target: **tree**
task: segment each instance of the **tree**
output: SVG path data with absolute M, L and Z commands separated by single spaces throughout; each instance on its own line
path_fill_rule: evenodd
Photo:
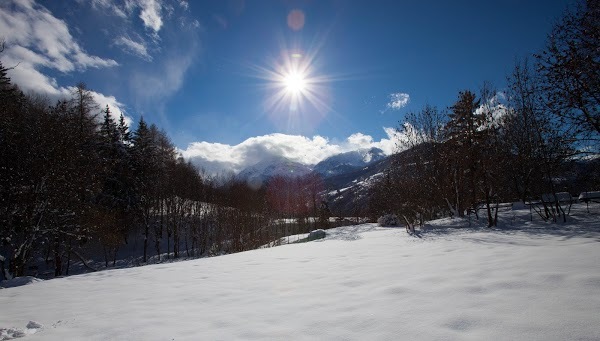
M 12 84 L 9 76 L 8 78 L 8 71 L 12 69 L 13 67 L 8 68 L 3 66 L 2 62 L 0 60 L 0 106 L 3 107 L 12 103 L 18 103 L 20 97 L 22 100 L 22 94 L 15 85 Z M 4 52 L 4 40 L 0 44 L 0 53 Z
M 103 112 L 104 114 L 102 123 L 100 127 L 100 135 L 102 139 L 101 143 L 101 147 L 112 149 L 116 152 L 116 149 L 118 149 L 118 144 L 121 142 L 120 133 L 114 120 L 111 114 L 109 106 L 107 105 Z
M 473 92 L 467 90 L 459 93 L 459 97 L 457 101 L 450 109 L 449 120 L 444 129 L 447 161 L 447 165 L 451 176 L 451 183 L 454 209 L 459 216 L 463 216 L 466 209 L 472 208 L 477 202 L 475 186 L 478 172 L 480 168 L 479 159 L 481 140 L 481 132 L 480 128 L 484 122 L 484 118 L 477 110 L 480 105 L 480 101 Z
M 591 142 L 596 152 L 600 141 L 600 48 L 600 0 L 588 0 L 583 2 L 574 10 L 567 11 L 561 20 L 554 27 L 548 38 L 545 49 L 537 56 L 544 94 L 547 104 L 553 114 L 570 127 L 581 140 Z
M 99 219 L 102 219 L 99 232 L 105 251 L 106 256 L 111 255 L 114 262 L 118 248 L 122 243 L 127 241 L 128 230 L 126 226 L 130 224 L 135 197 L 134 178 L 132 168 L 130 148 L 130 144 L 123 132 L 128 133 L 128 128 L 123 120 L 116 124 L 107 105 L 104 111 L 103 122 L 100 127 L 99 134 L 98 150 L 101 161 L 100 170 L 101 174 L 102 188 L 95 201 L 100 207 L 101 211 Z M 105 257 L 105 261 L 107 264 L 109 258 Z
M 41 218 L 46 210 L 45 201 L 39 199 L 45 183 L 41 174 L 46 170 L 42 160 L 46 157 L 45 153 L 39 153 L 36 149 L 37 145 L 46 146 L 40 142 L 44 140 L 45 133 L 53 128 L 49 125 L 42 131 L 44 115 L 39 115 L 39 106 L 29 102 L 25 96 L 12 85 L 6 73 L 7 69 L 0 63 L 0 94 L 2 98 L 0 102 L 0 266 L 2 270 L 0 277 L 10 278 L 24 275 L 27 263 L 32 259 L 41 237 Z
M 384 178 L 383 185 L 390 188 L 379 190 L 383 193 L 387 192 L 395 208 L 393 213 L 403 216 L 412 221 L 417 219 L 421 224 L 425 217 L 431 219 L 446 208 L 444 199 L 449 195 L 445 191 L 445 185 L 447 177 L 446 166 L 444 162 L 444 129 L 446 122 L 444 115 L 434 106 L 426 105 L 419 111 L 406 114 L 404 121 L 397 130 L 400 137 L 398 144 L 399 151 L 392 159 L 392 169 Z M 383 211 L 378 214 L 391 213 Z
M 143 247 L 143 262 L 147 261 L 149 237 L 150 237 L 150 227 L 153 214 L 152 210 L 154 197 L 154 193 L 157 176 L 157 150 L 155 142 L 150 130 L 142 116 L 139 122 L 135 133 L 134 131 L 132 152 L 134 167 L 136 174 L 136 180 L 135 187 L 139 197 L 138 200 L 137 210 L 138 216 L 142 224 L 144 240 Z
M 500 103 L 497 92 L 487 81 L 482 87 L 480 92 L 481 104 L 477 110 L 478 114 L 482 121 L 478 129 L 479 134 L 479 144 L 475 147 L 478 149 L 479 165 L 479 171 L 474 174 L 476 178 L 477 193 L 481 198 L 486 208 L 488 227 L 492 227 L 497 226 L 498 212 L 499 203 L 502 196 L 506 195 L 505 187 L 508 161 L 506 154 L 502 153 L 501 142 L 502 117 L 506 114 L 506 107 Z M 477 208 L 474 209 L 477 217 Z
M 119 133 L 120 141 L 124 144 L 128 146 L 131 144 L 131 134 L 129 130 L 129 128 L 122 113 L 121 112 L 119 119 L 117 128 Z
M 325 188 L 324 180 L 319 174 L 315 173 L 310 173 L 303 178 L 304 185 L 306 189 L 307 193 L 307 198 L 309 205 L 309 209 L 307 213 L 311 214 L 312 224 L 314 228 L 316 225 L 316 220 L 318 215 L 319 205 L 318 203 L 322 200 L 322 193 Z
M 539 198 L 546 193 L 554 193 L 558 192 L 556 180 L 562 178 L 562 169 L 565 165 L 566 160 L 573 155 L 571 131 L 563 129 L 561 122 L 557 120 L 546 104 L 545 100 L 541 94 L 545 91 L 542 81 L 529 67 L 527 60 L 516 64 L 513 72 L 508 81 L 508 109 L 506 115 L 502 118 L 501 147 L 506 158 L 513 190 L 517 197 L 524 202 L 530 200 L 534 197 Z M 550 211 L 546 210 L 543 216 L 547 220 Z M 560 211 L 560 205 L 557 200 L 556 204 L 556 212 Z
M 330 211 L 328 202 L 324 200 L 322 200 L 320 204 L 319 211 L 319 227 L 322 228 L 327 229 L 331 226 L 330 225 L 329 219 L 331 215 L 331 211 Z

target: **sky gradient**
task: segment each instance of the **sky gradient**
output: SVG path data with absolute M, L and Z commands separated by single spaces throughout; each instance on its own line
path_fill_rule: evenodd
M 102 106 L 109 104 L 116 114 L 124 112 L 134 127 L 141 116 L 165 130 L 183 154 L 211 172 L 227 169 L 238 171 L 268 156 L 282 156 L 307 164 L 313 164 L 330 155 L 358 148 L 378 147 L 390 154 L 394 148 L 394 128 L 407 112 L 419 110 L 426 103 L 445 109 L 456 100 L 459 90 L 476 90 L 487 80 L 501 91 L 516 59 L 528 56 L 541 48 L 553 23 L 573 1 L 397 1 L 285 0 L 277 1 L 91 0 L 53 1 L 7 0 L 0 3 L 0 33 L 6 42 L 6 48 L 0 57 L 5 66 L 17 66 L 8 74 L 24 90 L 46 93 L 52 100 L 67 96 L 71 87 L 82 81 L 86 83 Z M 290 67 L 303 69 L 307 88 L 300 93 L 291 94 L 282 83 Z

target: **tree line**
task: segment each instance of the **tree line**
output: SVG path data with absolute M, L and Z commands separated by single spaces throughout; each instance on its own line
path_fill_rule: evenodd
M 101 259 L 103 267 L 114 266 L 118 259 L 133 256 L 140 263 L 161 261 L 161 257 L 196 257 L 243 251 L 260 247 L 291 233 L 307 232 L 318 225 L 326 227 L 329 217 L 324 217 L 320 196 L 323 181 L 314 175 L 299 179 L 275 178 L 266 186 L 255 187 L 234 178 L 217 178 L 208 176 L 181 156 L 165 132 L 141 118 L 134 130 L 129 128 L 123 115 L 115 121 L 109 107 L 99 108 L 84 83 L 75 87 L 69 98 L 52 103 L 44 96 L 34 93 L 26 95 L 7 76 L 8 69 L 0 63 L 0 265 L 1 279 L 44 271 L 46 276 L 68 275 L 74 263 L 96 271 Z M 320 215 L 322 220 L 308 219 Z
M 566 219 L 567 214 L 557 193 L 566 192 L 577 194 L 581 191 L 598 189 L 600 185 L 600 52 L 600 0 L 588 0 L 569 10 L 553 28 L 543 51 L 535 55 L 535 61 L 531 64 L 527 59 L 517 62 L 512 73 L 507 78 L 507 88 L 499 93 L 489 84 L 484 84 L 478 93 L 468 90 L 459 92 L 456 102 L 444 110 L 428 105 L 416 112 L 408 113 L 398 129 L 401 139 L 398 143 L 400 152 L 393 156 L 392 165 L 372 189 L 370 206 L 374 216 L 389 213 L 399 214 L 412 223 L 447 215 L 463 216 L 468 213 L 477 216 L 481 208 L 485 213 L 489 226 L 496 226 L 499 203 L 508 201 L 539 202 L 539 206 L 531 205 L 543 219 L 552 220 Z

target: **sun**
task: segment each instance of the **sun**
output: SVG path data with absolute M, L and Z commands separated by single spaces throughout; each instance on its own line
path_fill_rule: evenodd
M 303 93 L 306 89 L 307 83 L 305 75 L 296 71 L 292 71 L 288 73 L 283 77 L 283 83 L 287 92 L 293 94 L 299 94 Z
M 305 51 L 295 45 L 290 49 L 286 44 L 282 43 L 281 49 L 264 65 L 249 65 L 253 72 L 253 76 L 264 81 L 260 86 L 265 92 L 263 112 L 275 125 L 279 129 L 287 132 L 310 131 L 320 124 L 333 110 L 330 105 L 331 101 L 331 93 L 329 85 L 333 78 L 321 73 L 321 64 L 317 54 L 320 44 L 316 44 L 317 48 L 311 51 Z

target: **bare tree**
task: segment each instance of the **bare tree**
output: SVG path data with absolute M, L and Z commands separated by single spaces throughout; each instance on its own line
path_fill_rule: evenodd
M 547 104 L 552 113 L 574 130 L 575 134 L 581 141 L 592 142 L 593 152 L 598 152 L 598 144 L 600 140 L 600 48 L 600 0 L 587 0 L 582 2 L 573 10 L 567 11 L 561 20 L 555 24 L 552 31 L 548 37 L 546 48 L 537 56 L 539 69 L 543 80 L 542 86 Z
M 512 185 L 519 198 L 524 202 L 533 198 L 540 198 L 545 193 L 557 193 L 558 189 L 556 179 L 560 178 L 561 171 L 566 161 L 573 153 L 569 131 L 562 129 L 560 122 L 556 120 L 546 105 L 541 94 L 544 90 L 539 80 L 529 67 L 526 60 L 521 63 L 517 63 L 509 81 L 507 114 L 503 117 L 502 144 L 504 152 L 508 156 L 507 161 L 512 179 Z M 552 217 L 556 220 L 556 215 L 546 206 L 542 216 L 546 219 Z M 554 212 L 561 212 L 560 203 L 556 199 Z

